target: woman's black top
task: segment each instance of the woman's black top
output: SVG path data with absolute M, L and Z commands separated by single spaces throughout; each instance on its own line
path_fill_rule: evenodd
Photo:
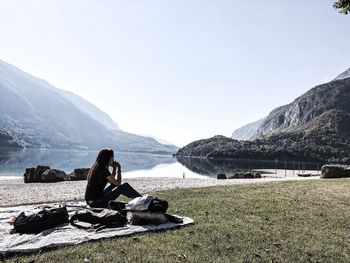
M 92 173 L 90 180 L 91 181 L 88 181 L 85 193 L 85 199 L 86 201 L 93 200 L 97 200 L 103 197 L 103 191 L 108 181 L 106 177 L 110 176 L 112 175 L 108 168 L 104 166 L 98 166 L 96 170 Z

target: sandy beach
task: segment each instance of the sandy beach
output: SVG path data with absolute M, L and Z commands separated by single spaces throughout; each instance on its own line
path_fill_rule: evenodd
M 80 200 L 84 198 L 84 196 L 86 181 L 66 181 L 54 183 L 24 183 L 22 179 L 10 179 L 6 180 L 0 180 L 0 206 L 8 206 L 31 203 L 57 201 Z M 140 192 L 144 194 L 155 191 L 179 188 L 193 188 L 215 186 L 221 185 L 240 184 L 261 183 L 274 181 L 297 180 L 303 180 L 318 179 L 320 176 L 307 177 L 307 178 L 289 175 L 288 174 L 285 178 L 284 171 L 276 177 L 267 177 L 260 179 L 236 179 L 218 180 L 215 178 L 202 177 L 204 178 L 184 178 L 157 177 L 127 178 L 122 181 L 127 182 Z

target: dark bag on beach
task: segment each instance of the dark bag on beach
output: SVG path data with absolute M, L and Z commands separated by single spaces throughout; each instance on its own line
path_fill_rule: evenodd
M 74 226 L 81 229 L 91 230 L 98 231 L 105 228 L 112 228 L 125 226 L 127 222 L 126 216 L 119 211 L 115 210 L 98 208 L 93 208 L 91 209 L 86 209 L 78 211 L 70 218 L 70 223 Z
M 139 212 L 144 211 L 142 212 L 161 213 L 166 213 L 166 212 L 168 208 L 168 202 L 165 200 L 154 197 L 148 194 L 147 194 L 140 197 L 137 197 L 128 202 L 125 206 L 126 210 L 130 211 L 131 212 L 135 212 L 133 211 Z
M 166 213 L 167 209 L 168 209 L 168 202 L 166 200 L 160 199 L 156 197 L 154 197 L 151 202 L 148 208 L 150 212 L 155 213 Z
M 45 208 L 34 214 L 26 215 L 23 211 L 15 218 L 14 223 L 14 228 L 17 233 L 26 233 L 31 234 L 38 233 L 44 230 L 48 229 L 53 228 L 64 223 L 68 223 L 69 216 L 66 207 L 61 207 L 57 208 L 47 209 Z
M 119 201 L 114 200 L 110 200 L 108 203 L 108 207 L 109 209 L 119 211 L 122 215 L 126 216 L 126 205 L 127 203 Z
M 177 217 L 166 214 L 169 205 L 166 200 L 157 198 L 150 195 L 145 195 L 141 197 L 137 197 L 132 200 L 127 204 L 126 203 L 127 216 L 131 225 L 137 225 L 161 224 L 168 222 L 181 223 L 182 219 Z

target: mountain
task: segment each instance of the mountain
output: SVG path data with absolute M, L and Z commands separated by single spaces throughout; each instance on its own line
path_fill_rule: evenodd
M 299 97 L 289 104 L 277 108 L 272 111 L 263 119 L 251 124 L 248 124 L 234 131 L 232 138 L 236 139 L 245 138 L 249 140 L 252 140 L 283 131 L 285 129 L 290 130 L 304 125 L 313 119 L 319 116 L 323 113 L 329 110 L 335 109 L 349 112 L 349 108 L 347 106 L 349 97 L 348 92 L 348 81 L 345 80 L 350 77 L 350 67 L 349 69 L 340 74 L 332 81 L 315 87 Z
M 16 140 L 5 130 L 0 128 L 0 147 L 8 148 L 6 147 L 13 148 L 21 148 L 23 147 L 20 142 Z
M 25 147 L 42 148 L 75 149 L 99 149 L 103 147 L 112 147 L 119 150 L 141 152 L 172 153 L 179 148 L 171 145 L 164 145 L 151 138 L 125 132 L 119 129 L 118 125 L 105 113 L 89 102 L 74 94 L 54 87 L 47 82 L 37 78 L 7 63 L 0 60 L 0 127 L 5 130 L 13 136 L 15 140 L 19 140 Z
M 221 136 L 195 142 L 186 146 L 178 151 L 177 156 L 184 156 L 220 157 L 235 158 L 263 158 L 271 159 L 275 158 L 296 159 L 301 161 L 350 162 L 350 78 L 342 78 L 315 87 L 299 97 L 289 104 L 276 108 L 256 126 L 255 132 L 244 135 L 249 137 L 250 141 L 239 141 Z
M 60 89 L 56 89 L 56 90 L 61 96 L 65 98 L 71 102 L 81 111 L 85 113 L 95 120 L 99 122 L 103 125 L 110 130 L 115 131 L 120 130 L 120 129 L 116 123 L 111 119 L 109 115 L 102 111 L 93 104 L 85 100 L 79 96 L 71 92 Z M 49 85 L 49 89 L 53 87 Z
M 170 154 L 176 153 L 179 147 L 172 145 L 162 144 L 155 140 L 154 138 L 150 137 L 141 136 L 126 132 L 122 131 L 114 131 L 115 137 L 116 149 L 121 151 L 144 152 L 148 152 L 157 154 L 172 153 Z
M 255 134 L 255 133 L 262 123 L 263 123 L 264 119 L 261 119 L 252 123 L 247 124 L 240 128 L 236 130 L 232 133 L 231 138 L 238 140 L 248 140 L 252 139 Z
M 317 86 L 307 92 L 296 99 L 292 103 L 274 109 L 264 120 L 255 131 L 251 138 L 261 138 L 282 132 L 294 132 L 301 129 L 314 129 L 316 119 L 326 112 L 337 110 L 330 115 L 338 115 L 344 113 L 350 113 L 350 78 L 345 78 Z
M 342 73 L 337 76 L 334 80 L 339 80 L 343 79 L 348 78 L 350 77 L 350 68 L 348 69 Z
M 155 136 L 147 134 L 141 134 L 142 136 L 149 137 L 153 138 L 153 139 L 162 144 L 167 145 L 173 145 L 172 143 L 161 138 L 159 138 Z

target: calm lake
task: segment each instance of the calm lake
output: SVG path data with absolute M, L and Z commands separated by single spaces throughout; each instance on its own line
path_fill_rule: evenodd
M 181 158 L 177 159 L 171 156 L 165 155 L 157 155 L 151 154 L 116 152 L 115 159 L 119 161 L 122 167 L 122 174 L 124 178 L 139 177 L 167 177 L 192 178 L 215 177 L 219 173 L 224 173 L 245 172 L 253 170 L 264 170 L 268 171 L 272 174 L 279 169 L 295 170 L 295 173 L 302 171 L 315 170 L 319 170 L 321 164 L 315 163 L 301 163 L 290 161 L 272 160 L 228 160 L 222 159 L 218 160 L 210 159 L 188 158 Z M 36 149 L 24 149 L 16 151 L 2 148 L 0 148 L 0 179 L 11 179 L 22 178 L 26 168 L 35 167 L 39 164 L 46 165 L 56 169 L 62 170 L 68 173 L 72 172 L 75 168 L 86 168 L 91 167 L 97 155 L 97 151 L 58 150 Z

